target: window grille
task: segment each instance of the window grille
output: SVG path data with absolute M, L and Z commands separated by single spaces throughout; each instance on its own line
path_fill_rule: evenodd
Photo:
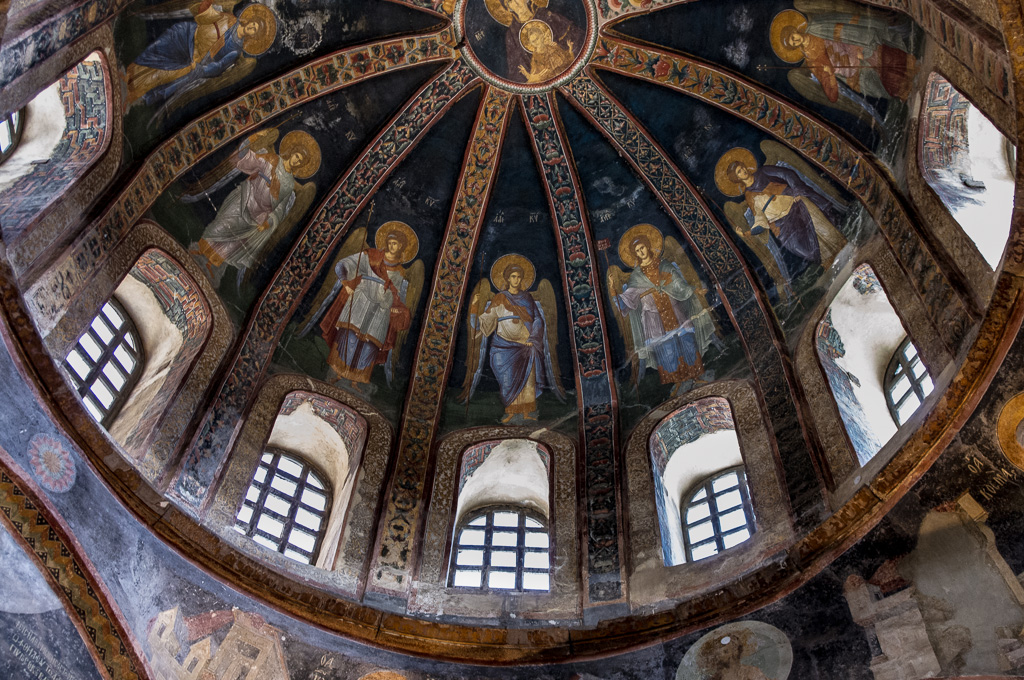
M 21 139 L 24 126 L 25 115 L 23 109 L 12 113 L 0 120 L 0 164 L 12 155 Z
M 456 533 L 457 539 L 453 552 L 451 585 L 488 591 L 550 591 L 549 534 L 544 522 L 519 508 L 492 508 L 476 514 L 462 524 Z
M 885 374 L 884 390 L 889 411 L 898 427 L 906 422 L 920 406 L 933 389 L 933 382 L 926 368 L 920 359 L 918 351 L 908 336 L 904 339 L 891 358 Z
M 143 348 L 134 324 L 122 306 L 116 300 L 112 299 L 105 303 L 86 331 L 78 340 L 65 359 L 65 366 L 81 399 L 92 416 L 105 427 L 109 427 L 141 375 L 144 362 Z
M 272 449 L 265 452 L 236 517 L 235 529 L 256 542 L 299 562 L 311 564 L 316 560 L 326 529 L 326 519 L 331 500 L 330 484 L 308 463 L 279 450 Z
M 684 544 L 688 561 L 698 561 L 712 556 L 748 540 L 755 531 L 754 515 L 743 467 L 739 466 L 716 474 L 703 481 L 690 491 L 684 512 Z

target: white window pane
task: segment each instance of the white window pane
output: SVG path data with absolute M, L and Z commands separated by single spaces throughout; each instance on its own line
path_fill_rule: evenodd
M 302 503 L 317 510 L 324 510 L 326 507 L 326 496 L 308 488 L 304 490 L 301 498 Z
M 543 528 L 544 526 L 542 523 L 534 519 L 527 517 L 525 520 L 525 526 L 528 528 Z
M 283 523 L 267 515 L 261 515 L 257 524 L 257 528 L 274 537 L 280 538 L 282 535 L 284 527 Z
M 708 503 L 704 502 L 699 505 L 693 506 L 687 510 L 686 519 L 687 524 L 694 524 L 709 517 L 710 515 L 710 509 Z
M 692 557 L 694 561 L 697 561 L 717 554 L 717 547 L 714 542 L 711 542 L 693 549 L 692 552 Z
M 689 527 L 688 532 L 689 538 L 691 543 L 697 543 L 712 537 L 714 535 L 712 522 L 707 521 L 697 525 Z
M 273 459 L 273 454 L 268 452 L 267 452 L 262 455 L 261 460 L 263 462 L 267 463 L 271 463 Z
M 473 550 L 459 549 L 457 555 L 457 564 L 465 566 L 482 566 L 483 562 L 483 550 Z
M 915 345 L 912 342 L 907 344 L 903 351 L 904 356 L 909 362 L 918 356 L 918 352 Z
M 127 349 L 126 349 L 120 344 L 114 352 L 115 357 L 128 372 L 131 372 L 135 368 L 136 362 Z
M 105 303 L 102 309 L 103 312 L 111 322 L 115 328 L 120 328 L 124 321 L 120 313 L 116 310 L 114 306 L 109 303 Z
M 89 371 L 89 365 L 82 355 L 77 349 L 73 349 L 67 358 L 67 361 L 79 377 L 84 380 L 87 376 Z
M 745 529 L 723 537 L 723 542 L 726 549 L 730 548 L 749 539 L 750 535 L 749 531 Z
M 523 574 L 523 587 L 527 590 L 539 590 L 546 591 L 550 589 L 549 580 L 549 575 L 545 573 L 534 573 L 528 572 Z
M 13 127 L 16 131 L 21 119 L 21 110 L 19 110 L 14 112 L 12 118 L 13 123 Z
M 256 502 L 258 500 L 260 492 L 259 489 L 254 486 L 250 485 L 250 486 L 246 494 L 246 499 L 252 502 Z
M 112 331 L 107 323 L 102 316 L 98 316 L 91 322 L 91 327 L 96 333 L 102 343 L 109 345 L 114 336 Z
M 457 570 L 455 574 L 454 582 L 454 586 L 479 588 L 481 586 L 482 572 L 480 571 Z
M 549 558 L 549 554 L 546 552 L 527 552 L 525 555 L 524 565 L 526 568 L 547 569 L 550 567 Z
M 302 466 L 294 460 L 284 456 L 281 456 L 278 463 L 278 468 L 291 475 L 298 478 L 301 477 L 302 471 Z
M 911 389 L 911 384 L 908 377 L 904 374 L 895 382 L 891 392 L 895 401 L 902 397 L 907 392 Z
M 474 519 L 467 524 L 470 526 L 486 526 L 486 515 Z
M 254 481 L 262 483 L 266 478 L 267 473 L 267 469 L 261 466 L 257 470 L 254 476 Z
M 114 363 L 108 361 L 104 366 L 102 370 L 103 374 L 109 379 L 115 390 L 120 391 L 126 381 L 124 374 L 120 370 Z
M 95 361 L 99 359 L 102 354 L 102 349 L 90 335 L 87 332 L 79 341 L 79 345 L 83 347 L 89 356 Z
M 742 499 L 739 490 L 733 490 L 715 498 L 716 505 L 720 513 L 723 513 L 727 510 L 741 505 Z
M 724 490 L 737 486 L 738 482 L 738 478 L 735 472 L 732 472 L 715 479 L 712 483 L 713 490 L 717 493 Z
M 286 495 L 291 496 L 295 495 L 297 488 L 296 483 L 278 475 L 276 475 L 271 481 L 271 486 Z
M 260 535 L 256 535 L 252 537 L 254 541 L 260 544 L 270 548 L 276 551 L 278 547 L 279 543 L 266 538 Z
M 547 533 L 535 532 L 526 533 L 525 542 L 526 547 L 535 548 L 549 548 L 549 539 Z
M 721 529 L 723 532 L 735 529 L 746 524 L 746 515 L 742 508 L 741 508 L 721 516 L 719 520 Z
M 920 405 L 920 401 L 915 394 L 910 394 L 898 410 L 898 416 L 900 424 L 905 423 L 910 418 Z
M 923 393 L 927 396 L 931 393 L 934 387 L 933 382 L 929 375 L 925 374 L 921 382 L 921 386 Z
M 515 589 L 515 574 L 511 572 L 495 572 L 491 571 L 488 576 L 488 586 L 493 589 Z
M 307 478 L 307 484 L 311 486 L 316 489 L 324 490 L 323 484 L 320 480 L 317 475 L 310 471 Z
M 102 420 L 104 414 L 102 410 L 94 401 L 91 397 L 85 397 L 84 402 L 87 409 L 95 420 L 100 421 Z
M 314 532 L 318 531 L 322 524 L 322 517 L 301 508 L 299 508 L 296 513 L 296 522 Z
M 461 545 L 484 545 L 485 531 L 474 529 L 466 529 L 461 532 L 459 543 Z
M 288 516 L 289 512 L 291 508 L 291 504 L 271 493 L 267 497 L 265 503 L 266 508 L 282 516 Z
M 494 526 L 501 527 L 518 527 L 519 521 L 519 517 L 518 513 L 512 512 L 495 512 L 493 522 Z
M 518 543 L 518 534 L 514 532 L 494 531 L 492 535 L 492 545 L 499 546 L 516 546 Z
M 291 549 L 286 549 L 283 554 L 287 557 L 304 564 L 311 564 L 311 557 L 308 556 L 295 551 Z
M 237 532 L 244 535 L 246 532 L 246 528 L 241 525 L 237 524 L 233 527 L 236 532 Z
M 102 382 L 96 381 L 90 388 L 90 390 L 96 397 L 102 405 L 104 409 L 109 409 L 114 400 L 115 396 Z
M 706 498 L 706 490 L 702 487 L 698 492 L 691 497 L 690 501 L 691 503 L 696 502 L 702 500 Z
M 9 120 L 5 118 L 0 125 L 0 153 L 5 153 L 10 147 L 13 140 L 12 133 Z
M 315 537 L 300 530 L 293 528 L 289 534 L 288 543 L 308 552 L 312 552 L 315 545 Z
M 490 562 L 491 566 L 506 567 L 516 567 L 516 553 L 512 551 L 493 551 L 490 556 Z
M 252 516 L 253 510 L 251 507 L 243 505 L 239 511 L 237 516 L 237 520 L 243 523 L 248 524 Z

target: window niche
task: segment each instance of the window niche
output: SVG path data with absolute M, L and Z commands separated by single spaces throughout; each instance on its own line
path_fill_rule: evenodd
M 579 619 L 579 540 L 577 534 L 577 502 L 575 448 L 565 435 L 509 427 L 459 431 L 439 442 L 437 467 L 417 571 L 408 605 L 410 611 L 455 616 L 493 617 L 496 611 L 515 612 L 518 621 L 534 618 L 569 620 Z
M 908 338 L 908 334 L 873 269 L 866 263 L 856 268 L 831 303 L 824 317 L 818 324 L 815 339 L 817 355 L 848 438 L 860 466 L 867 464 L 897 432 L 898 426 L 889 405 L 886 377 L 895 353 Z M 914 364 L 915 376 L 928 373 L 919 360 Z M 903 411 L 904 423 L 911 413 L 905 406 Z
M 920 129 L 919 162 L 924 179 L 935 192 L 963 231 L 969 236 L 991 269 L 998 267 L 1009 233 L 1015 186 L 1016 162 L 1014 145 L 997 129 L 993 123 L 945 78 L 937 73 L 931 73 L 925 88 L 925 100 L 922 106 Z

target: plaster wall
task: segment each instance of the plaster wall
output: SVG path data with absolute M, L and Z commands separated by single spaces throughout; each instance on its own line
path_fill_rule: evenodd
M 61 100 L 59 83 L 55 82 L 40 93 L 27 105 L 24 112 L 25 120 L 21 142 L 13 153 L 0 167 L 0 191 L 7 189 L 19 178 L 32 171 L 34 162 L 47 160 L 59 144 L 65 130 L 65 115 L 64 106 Z
M 489 505 L 523 505 L 541 513 L 545 518 L 549 518 L 549 485 L 546 467 L 537 452 L 536 443 L 526 440 L 506 440 L 493 449 L 488 457 L 468 478 L 459 494 L 456 517 L 460 519 L 468 512 Z

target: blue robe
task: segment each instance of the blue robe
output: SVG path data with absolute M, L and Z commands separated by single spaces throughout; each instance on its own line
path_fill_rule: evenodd
M 243 42 L 237 32 L 238 23 L 234 23 L 224 34 L 224 46 L 211 57 L 207 55 L 188 73 L 172 81 L 153 88 L 143 96 L 143 101 L 148 105 L 153 105 L 169 98 L 186 86 L 221 74 L 236 62 L 243 53 Z M 158 70 L 171 71 L 187 68 L 193 65 L 197 24 L 190 21 L 175 24 L 144 50 L 133 63 Z

